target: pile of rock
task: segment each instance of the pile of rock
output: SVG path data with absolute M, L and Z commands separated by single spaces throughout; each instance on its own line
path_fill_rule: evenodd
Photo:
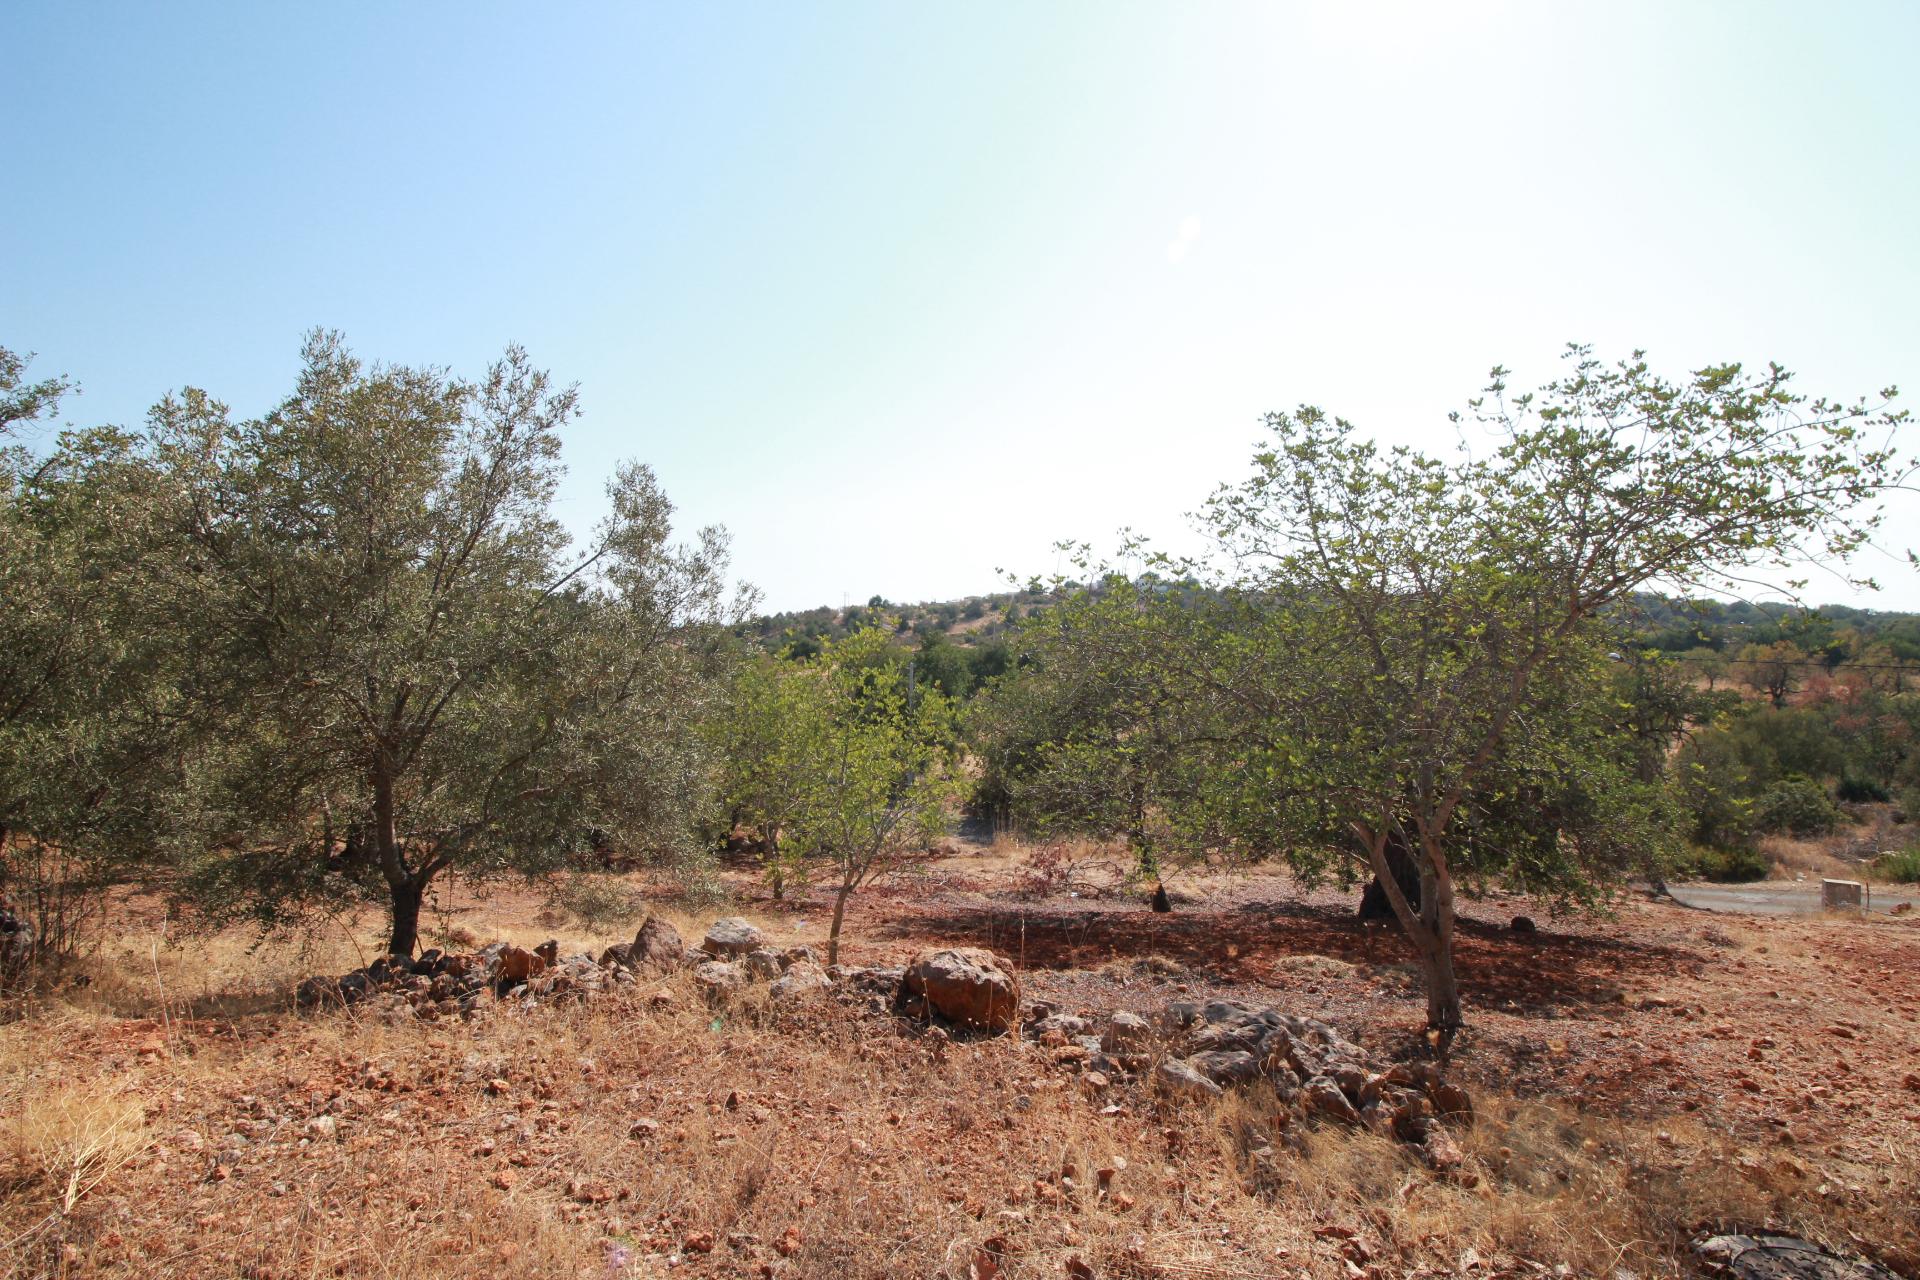
M 1435 1063 L 1380 1063 L 1325 1022 L 1227 1000 L 1203 1003 L 1176 1002 L 1162 1011 L 1156 1023 L 1132 1012 L 1115 1012 L 1098 1029 L 1090 1018 L 1063 1013 L 1042 1002 L 1030 1007 L 1024 1033 L 1059 1064 L 1082 1071 L 1096 1088 L 1119 1076 L 1147 1075 L 1161 1091 L 1194 1098 L 1215 1098 L 1227 1091 L 1265 1081 L 1291 1114 L 1364 1127 L 1418 1146 L 1437 1169 L 1455 1168 L 1463 1157 L 1441 1121 L 1472 1122 L 1471 1100 L 1463 1089 L 1447 1081 Z
M 649 916 L 632 942 L 609 948 L 597 961 L 585 952 L 560 956 L 558 943 L 551 940 L 531 949 L 497 941 L 473 953 L 428 951 L 417 957 L 389 955 L 339 977 L 310 976 L 297 986 L 296 1001 L 303 1008 L 365 1005 L 384 1013 L 407 1013 L 425 1019 L 472 1016 L 490 1003 L 507 1001 L 584 1000 L 616 987 L 633 985 L 641 971 L 665 972 L 685 965 L 688 953 L 670 922 Z
M 375 1001 L 396 1015 L 472 1017 L 485 1003 L 586 998 L 636 981 L 636 974 L 692 967 L 693 982 L 718 1002 L 763 982 L 773 1003 L 789 1003 L 829 991 L 878 1011 L 962 1031 L 995 1035 L 1013 1030 L 1021 1005 L 1021 986 L 1007 963 L 987 949 L 953 948 L 923 952 L 904 968 L 823 968 L 809 946 L 774 949 L 760 930 L 737 916 L 714 921 L 697 949 L 687 949 L 671 923 L 650 916 L 631 942 L 610 947 L 596 960 L 583 953 L 561 957 L 554 941 L 529 950 L 499 941 L 475 953 L 388 957 L 338 978 L 308 978 L 297 990 L 302 1007 Z M 1103 1089 L 1119 1078 L 1138 1078 L 1169 1094 L 1202 1099 L 1264 1081 L 1290 1114 L 1364 1127 L 1418 1146 L 1437 1169 L 1457 1167 L 1463 1157 L 1442 1121 L 1471 1122 L 1471 1099 L 1432 1063 L 1387 1063 L 1376 1060 L 1326 1022 L 1228 1000 L 1171 1003 L 1153 1019 L 1122 1010 L 1097 1021 L 1036 1001 L 1022 1023 L 1025 1037 L 1060 1067 L 1080 1071 L 1091 1088 Z
M 745 920 L 731 916 L 713 922 L 698 949 L 688 949 L 671 923 L 650 915 L 631 941 L 610 946 L 596 959 L 584 952 L 561 957 L 557 941 L 529 949 L 498 941 L 472 953 L 427 952 L 418 957 L 388 956 L 339 977 L 315 976 L 300 982 L 295 996 L 301 1008 L 364 1004 L 380 1012 L 425 1018 L 470 1017 L 490 1003 L 587 999 L 617 987 L 634 985 L 639 974 L 672 972 L 691 966 L 696 985 L 718 1000 L 758 982 L 767 982 L 770 997 L 776 1004 L 798 1000 L 831 988 L 835 983 L 809 946 L 772 949 L 761 931 Z M 857 979 L 865 970 L 835 970 Z
M 690 957 L 695 961 L 694 982 L 713 999 L 722 999 L 757 982 L 767 982 L 769 998 L 777 1004 L 800 1000 L 831 987 L 831 980 L 810 946 L 796 946 L 777 951 L 770 947 L 762 931 L 741 918 L 729 917 L 714 922 L 705 935 L 701 948 Z

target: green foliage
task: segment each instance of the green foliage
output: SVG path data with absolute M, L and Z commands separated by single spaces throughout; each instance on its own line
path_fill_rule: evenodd
M 1424 887 L 1418 918 L 1388 889 L 1428 972 L 1430 1025 L 1449 1031 L 1460 1017 L 1451 964 L 1453 886 L 1460 877 L 1506 876 L 1578 896 L 1628 867 L 1657 864 L 1673 801 L 1647 770 L 1674 718 L 1652 701 L 1645 724 L 1623 726 L 1607 677 L 1611 624 L 1651 582 L 1724 586 L 1732 575 L 1816 553 L 1841 558 L 1864 542 L 1879 518 L 1867 503 L 1908 473 L 1882 443 L 1905 414 L 1801 398 L 1777 365 L 1757 377 L 1729 364 L 1672 383 L 1652 373 L 1639 355 L 1608 367 L 1575 346 L 1570 373 L 1537 392 L 1508 398 L 1503 369 L 1469 410 L 1487 444 L 1447 461 L 1402 448 L 1383 451 L 1316 407 L 1268 417 L 1270 439 L 1244 483 L 1221 490 L 1203 516 L 1232 573 L 1154 560 L 1179 576 L 1212 577 L 1204 606 L 1170 616 L 1142 600 L 1137 624 L 1118 616 L 1064 638 L 1085 668 L 1135 680 L 1142 691 L 1088 706 L 1074 702 L 1069 677 L 1023 712 L 1011 693 L 989 774 L 1014 799 L 1022 777 L 1056 776 L 1087 801 L 1053 808 L 1109 823 L 1118 766 L 1132 757 L 1158 786 L 1160 814 L 1196 844 L 1276 847 L 1308 871 L 1341 857 L 1386 877 L 1388 847 L 1413 849 Z M 1184 789 L 1195 772 L 1212 784 Z
M 551 885 L 547 904 L 590 932 L 604 933 L 626 926 L 646 913 L 645 898 L 617 876 L 585 872 L 564 875 Z
M 1701 846 L 1694 849 L 1684 868 L 1691 874 L 1709 881 L 1740 883 L 1764 880 L 1771 871 L 1771 865 L 1766 856 L 1751 846 L 1735 847 L 1711 847 Z
M 57 845 L 64 878 L 105 882 L 148 855 L 161 798 L 174 779 L 179 743 L 196 715 L 177 698 L 176 601 L 167 593 L 163 485 L 133 436 L 110 430 L 64 432 L 45 455 L 35 455 L 18 437 L 22 429 L 55 413 L 68 384 L 60 378 L 25 385 L 23 360 L 0 348 L 0 814 L 0 836 Z
M 1920 884 L 1920 846 L 1911 846 L 1902 850 L 1882 854 L 1872 865 L 1875 873 L 1885 879 L 1897 883 Z
M 295 920 L 310 906 L 376 894 L 392 902 L 395 949 L 410 949 L 422 891 L 446 867 L 474 877 L 545 874 L 614 848 L 668 859 L 688 854 L 687 823 L 703 796 L 708 768 L 692 725 L 718 671 L 725 541 L 710 530 L 691 548 L 670 543 L 670 506 L 645 467 L 623 465 L 608 486 L 609 513 L 586 549 L 574 553 L 550 509 L 560 475 L 558 430 L 576 415 L 576 397 L 512 350 L 475 383 L 430 370 L 361 365 L 332 334 L 309 339 L 296 391 L 264 419 L 239 423 L 199 391 L 166 400 L 151 415 L 151 457 L 171 486 L 178 572 L 171 583 L 194 701 L 216 717 L 184 757 L 186 782 L 168 815 L 184 896 L 214 922 L 243 914 L 270 926 Z
M 1162 861 L 1188 861 L 1210 852 L 1256 856 L 1267 846 L 1245 842 L 1243 830 L 1230 820 L 1238 795 L 1232 775 L 1247 764 L 1245 744 L 1235 744 L 1221 709 L 1196 696 L 1196 681 L 1227 635 L 1209 602 L 1116 577 L 1068 593 L 1054 608 L 1036 613 L 1013 634 L 1008 673 L 990 684 L 969 710 L 968 734 L 982 766 L 972 794 L 975 808 L 997 822 L 1013 822 L 1045 838 L 1076 835 L 1127 839 L 1144 874 L 1157 874 Z
M 767 660 L 744 667 L 736 678 L 729 711 L 722 723 L 722 807 L 734 821 L 752 826 L 762 834 L 769 879 L 781 890 L 806 876 L 809 860 L 831 860 L 838 889 L 829 950 L 835 958 L 846 898 L 861 885 L 945 833 L 956 787 L 955 716 L 952 700 L 938 690 L 907 680 L 901 654 L 883 628 L 869 627 L 825 644 L 816 656 L 797 662 Z
M 1726 735 L 1708 733 L 1695 736 L 1681 751 L 1676 761 L 1671 785 L 1679 808 L 1684 815 L 1684 834 L 1693 845 L 1721 851 L 1750 850 L 1755 832 L 1753 791 L 1747 771 Z
M 1801 836 L 1829 834 L 1839 822 L 1840 815 L 1819 783 L 1799 775 L 1789 775 L 1770 785 L 1759 797 L 1755 809 L 1755 823 L 1763 831 Z

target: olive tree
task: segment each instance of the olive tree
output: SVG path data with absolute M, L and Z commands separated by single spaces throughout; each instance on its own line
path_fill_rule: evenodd
M 163 538 L 158 479 L 131 435 L 110 429 L 65 430 L 43 449 L 24 437 L 35 425 L 53 417 L 71 386 L 62 378 L 25 382 L 25 360 L 0 348 L 0 826 L 0 888 L 29 919 L 41 955 L 63 951 L 98 905 L 96 892 L 148 851 L 157 792 L 170 784 L 185 716 L 171 697 L 169 616 L 157 592 Z
M 178 561 L 172 589 L 193 661 L 182 694 L 217 717 L 185 758 L 185 782 L 169 819 L 185 894 L 215 920 L 239 916 L 282 925 L 316 904 L 382 897 L 391 910 L 390 950 L 412 952 L 425 890 L 441 873 L 538 875 L 598 848 L 674 857 L 688 847 L 690 823 L 710 784 L 697 724 L 715 697 L 723 649 L 725 538 L 709 529 L 690 547 L 671 541 L 669 504 L 645 466 L 623 465 L 608 486 L 609 511 L 586 546 L 575 550 L 553 512 L 562 428 L 578 414 L 577 398 L 512 348 L 477 381 L 433 369 L 362 364 L 333 333 L 310 336 L 295 391 L 262 419 L 240 421 L 199 391 L 168 398 L 150 416 L 153 457 L 172 485 Z
M 1277 778 L 1275 818 L 1340 833 L 1345 853 L 1376 873 L 1423 966 L 1429 1027 L 1447 1037 L 1462 1023 L 1453 952 L 1457 872 L 1471 848 L 1473 797 L 1487 794 L 1524 808 L 1528 793 L 1511 784 L 1581 766 L 1580 686 L 1593 679 L 1603 614 L 1641 588 L 1724 590 L 1762 570 L 1847 557 L 1877 524 L 1874 499 L 1909 476 L 1890 440 L 1906 415 L 1889 407 L 1894 394 L 1843 404 L 1801 396 L 1779 365 L 1757 374 L 1724 364 L 1672 381 L 1653 372 L 1639 353 L 1610 367 L 1576 345 L 1567 374 L 1532 393 L 1509 397 L 1503 369 L 1463 416 L 1459 453 L 1444 459 L 1406 448 L 1383 449 L 1316 407 L 1271 415 L 1251 477 L 1213 497 L 1203 519 L 1224 553 L 1223 586 L 1270 607 L 1262 650 L 1280 678 L 1238 690 L 1265 727 L 1267 773 Z M 1412 856 L 1422 884 L 1417 906 L 1395 883 L 1388 852 L 1399 846 Z

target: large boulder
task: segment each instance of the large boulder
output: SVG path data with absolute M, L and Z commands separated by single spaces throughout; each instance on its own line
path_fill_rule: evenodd
M 633 943 L 627 949 L 626 964 L 635 969 L 677 969 L 687 961 L 687 944 L 680 940 L 680 931 L 657 916 L 649 916 L 640 923 L 640 932 L 633 935 Z
M 1020 985 L 1009 969 L 992 951 L 976 948 L 952 948 L 923 953 L 908 965 L 900 985 L 900 1004 L 908 1009 L 923 1001 L 927 1008 L 959 1027 L 996 1033 L 1008 1031 L 1014 1024 L 1020 1000 Z
M 715 921 L 708 929 L 702 947 L 708 954 L 721 959 L 748 954 L 765 946 L 765 938 L 760 930 L 741 917 L 727 917 Z

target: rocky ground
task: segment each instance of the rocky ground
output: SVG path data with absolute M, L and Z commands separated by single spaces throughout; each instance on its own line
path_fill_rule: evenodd
M 450 904 L 426 964 L 367 966 L 347 935 L 300 950 L 249 951 L 243 937 L 170 946 L 139 914 L 87 970 L 92 984 L 39 999 L 0 1031 L 0 1275 L 293 1276 L 1144 1276 L 1661 1275 L 1697 1266 L 1689 1244 L 1707 1233 L 1783 1229 L 1920 1275 L 1920 927 L 1909 918 L 1752 920 L 1629 901 L 1608 918 L 1554 918 L 1539 904 L 1497 899 L 1468 905 L 1459 954 L 1471 1022 L 1444 1077 L 1427 1060 L 1417 982 L 1394 938 L 1361 933 L 1347 896 L 1263 878 L 1192 881 L 1169 916 L 1085 883 L 1037 883 L 1018 859 L 961 856 L 856 897 L 839 968 L 823 965 L 825 900 L 770 901 L 743 876 L 733 905 L 697 913 L 659 904 L 651 937 L 540 918 L 536 898 Z

